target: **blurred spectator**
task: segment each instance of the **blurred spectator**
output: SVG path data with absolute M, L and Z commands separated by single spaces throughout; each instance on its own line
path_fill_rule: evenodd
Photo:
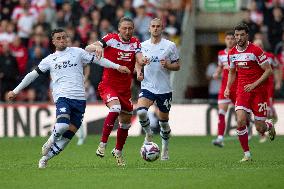
M 249 29 L 249 41 L 252 41 L 254 37 L 254 35 L 258 32 L 260 32 L 260 28 L 257 24 L 252 21 L 250 16 L 250 12 L 249 10 L 245 10 L 243 16 L 244 14 L 244 17 L 242 21 L 244 23 L 248 25 Z
M 46 17 L 44 12 L 40 12 L 42 13 L 39 13 L 35 27 L 40 26 L 42 27 L 44 35 L 49 36 L 51 35 L 51 25 L 47 22 L 46 21 Z
M 179 37 L 181 33 L 181 25 L 178 23 L 177 18 L 175 14 L 176 13 L 170 12 L 172 13 L 169 13 L 167 24 L 164 31 L 169 34 L 169 40 L 170 40 L 176 43 L 177 46 L 180 42 L 180 37 Z
M 87 45 L 88 39 L 88 35 L 91 29 L 91 25 L 89 23 L 88 17 L 86 16 L 82 16 L 80 19 L 79 27 L 78 25 L 76 31 L 78 33 L 81 39 L 82 44 L 81 44 L 83 47 Z
M 5 24 L 6 29 L 2 28 L 2 26 L 0 26 L 1 27 L 0 30 L 0 44 L 7 42 L 10 43 L 15 39 L 16 33 L 14 32 L 15 28 L 14 24 L 10 22 L 9 23 L 8 22 L 6 26 Z M 5 21 L 4 19 L 2 22 Z
M 99 36 L 102 37 L 109 33 L 112 33 L 114 30 L 113 26 L 110 24 L 109 20 L 105 19 L 102 19 L 100 24 L 99 31 Z
M 90 16 L 91 18 L 91 30 L 93 30 L 98 31 L 99 30 L 99 26 L 101 18 L 101 16 L 99 10 L 96 9 L 92 11 Z
M 15 57 L 10 53 L 9 44 L 7 43 L 3 43 L 2 48 L 2 52 L 0 55 L 0 93 L 1 91 L 0 95 L 1 101 L 8 101 L 6 97 L 7 92 L 11 90 L 13 90 L 17 83 L 17 77 L 19 74 L 18 70 L 17 61 Z
M 0 5 L 1 7 L 0 12 L 0 16 L 1 20 L 10 20 L 11 18 L 12 12 L 14 8 L 17 4 L 19 2 L 12 0 L 3 0 Z
M 259 10 L 257 6 L 257 2 L 254 0 L 252 0 L 249 4 L 248 8 L 250 11 L 250 19 L 255 23 L 260 26 L 264 25 L 263 24 L 263 13 L 260 11 Z
M 12 14 L 12 19 L 16 24 L 24 12 L 28 12 L 29 16 L 30 15 L 36 19 L 38 14 L 38 12 L 36 8 L 31 6 L 30 5 L 28 1 L 29 0 L 19 0 L 19 5 L 14 8 Z
M 35 23 L 36 22 L 35 17 L 34 17 L 29 13 L 27 9 L 23 9 L 23 11 L 18 21 L 17 26 L 18 31 L 18 35 L 21 39 L 23 44 L 26 46 L 28 45 L 29 38 L 32 33 L 33 26 Z
M 276 55 L 281 53 L 282 51 L 283 48 L 284 50 L 284 31 L 282 31 L 282 40 L 277 43 L 275 49 L 274 50 L 274 54 L 276 54 Z
M 139 35 L 139 39 L 142 41 L 144 41 L 150 38 L 149 30 L 149 26 L 152 19 L 148 15 L 147 17 L 145 7 L 143 4 L 136 9 L 137 16 L 134 20 L 135 28 L 136 33 Z
M 281 8 L 276 7 L 274 8 L 273 9 L 273 16 L 272 20 L 270 20 L 268 27 L 268 37 L 271 44 L 272 49 L 274 52 L 276 44 L 280 41 L 281 41 L 282 37 L 282 32 L 284 28 L 284 21 L 283 14 Z
M 21 44 L 21 40 L 19 36 L 16 36 L 14 41 L 12 43 L 10 47 L 10 50 L 13 56 L 16 58 L 17 62 L 17 66 L 19 70 L 19 75 L 21 79 L 26 73 L 26 66 L 28 59 L 28 52 L 26 47 Z
M 82 47 L 81 44 L 81 40 L 80 35 L 76 32 L 75 28 L 69 25 L 66 29 L 66 31 L 70 40 L 70 46 L 77 47 Z
M 51 4 L 52 0 L 47 0 L 46 3 L 45 8 L 44 6 L 43 12 L 45 15 L 45 21 L 50 25 L 52 30 L 56 28 L 56 11 L 52 3 Z
M 106 19 L 110 21 L 114 19 L 115 17 L 116 12 L 116 8 L 114 0 L 105 0 L 105 5 L 102 7 L 101 12 L 101 17 L 102 19 Z
M 33 82 L 29 85 L 27 92 L 27 100 L 28 102 L 41 101 L 47 101 L 48 97 L 48 94 L 45 92 L 48 90 L 49 84 L 48 80 L 49 76 L 49 73 L 46 73 L 39 75 L 39 77 Z M 36 68 L 40 62 L 46 55 L 43 48 L 39 46 L 35 46 L 31 51 L 30 55 L 31 55 L 27 64 L 27 72 L 30 72 Z
M 221 79 L 220 78 L 216 80 L 212 77 L 215 72 L 217 68 L 217 63 L 213 62 L 209 64 L 206 71 L 206 77 L 209 82 L 208 91 L 208 98 L 213 102 L 217 101 L 218 94 L 221 83 Z
M 114 28 L 118 28 L 119 19 L 120 20 L 123 16 L 124 18 L 124 9 L 122 7 L 118 7 L 116 10 L 116 16 L 112 21 L 112 26 L 113 24 Z
M 132 6 L 132 1 L 130 0 L 124 0 L 122 8 L 124 9 L 124 16 L 127 17 L 132 18 L 132 20 L 135 16 L 135 11 L 133 7 Z

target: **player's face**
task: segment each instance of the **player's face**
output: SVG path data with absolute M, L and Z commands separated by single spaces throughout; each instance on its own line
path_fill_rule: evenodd
M 67 32 L 61 32 L 59 33 L 55 33 L 53 37 L 52 41 L 56 48 L 56 50 L 62 51 L 63 50 L 67 47 L 68 43 L 68 37 L 66 33 Z
M 151 21 L 149 31 L 153 37 L 157 37 L 161 36 L 163 28 L 162 27 L 162 23 L 160 21 L 156 20 L 157 21 Z
M 236 45 L 236 41 L 234 36 L 232 35 L 227 35 L 225 38 L 225 43 L 227 48 L 231 49 L 232 48 Z
M 246 30 L 235 30 L 235 34 L 234 34 L 236 42 L 238 46 L 243 47 L 247 44 L 248 40 L 248 34 L 244 31 Z
M 125 22 L 120 23 L 120 25 L 118 29 L 120 36 L 124 41 L 129 41 L 133 34 L 134 27 L 133 23 L 128 21 L 123 21 Z

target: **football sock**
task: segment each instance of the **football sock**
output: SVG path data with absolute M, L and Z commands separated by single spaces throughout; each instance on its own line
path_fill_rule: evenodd
M 226 128 L 225 121 L 225 113 L 227 113 L 223 110 L 219 110 L 218 119 L 219 119 L 218 124 L 218 136 L 224 136 L 225 126 Z
M 145 107 L 141 107 L 137 109 L 137 114 L 139 118 L 140 125 L 141 125 L 145 133 L 151 133 L 150 125 L 150 121 L 148 116 L 147 113 L 148 112 L 148 108 Z
M 110 106 L 110 111 L 106 118 L 105 119 L 103 127 L 103 131 L 101 139 L 101 142 L 106 143 L 107 143 L 108 139 L 110 134 L 113 129 L 115 121 L 119 115 L 119 114 L 121 110 L 121 106 L 119 105 L 115 105 L 111 107 Z
M 53 128 L 52 132 L 48 140 L 52 141 L 52 143 L 53 143 L 61 137 L 63 133 L 67 131 L 69 127 L 69 123 L 56 123 Z
M 161 128 L 160 135 L 162 139 L 162 144 L 163 146 L 167 146 L 168 145 L 171 131 L 170 127 L 168 123 L 168 120 L 159 120 L 159 124 Z
M 248 130 L 246 126 L 241 126 L 243 127 L 237 128 L 237 134 L 242 148 L 244 152 L 245 152 L 249 151 L 248 138 Z
M 57 141 L 52 145 L 50 150 L 46 156 L 49 160 L 50 159 L 55 156 L 59 154 L 60 152 L 64 150 L 64 149 L 68 144 L 75 134 L 75 133 L 69 130 L 68 130 L 62 135 L 61 139 L 60 139 Z
M 120 125 L 117 131 L 117 133 L 116 148 L 114 149 L 121 151 L 122 151 L 124 145 L 126 141 L 128 135 L 128 131 L 131 126 L 131 124 L 121 123 L 120 124 Z

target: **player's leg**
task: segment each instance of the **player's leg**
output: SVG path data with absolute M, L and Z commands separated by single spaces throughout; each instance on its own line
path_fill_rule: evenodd
M 125 162 L 122 155 L 122 151 L 127 139 L 128 135 L 129 127 L 130 129 L 131 125 L 132 112 L 122 111 L 119 116 L 119 126 L 117 130 L 116 144 L 115 148 L 114 148 L 111 153 L 116 159 L 118 167 L 119 166 L 125 166 Z
M 142 90 L 139 96 L 137 107 L 137 113 L 139 120 L 140 124 L 142 127 L 146 135 L 144 143 L 145 142 L 151 142 L 153 139 L 153 134 L 150 127 L 150 121 L 148 115 L 148 108 L 154 103 L 153 96 L 155 95 L 146 90 Z
M 45 168 L 47 164 L 47 161 L 57 155 L 64 150 L 74 136 L 75 134 L 82 124 L 83 118 L 85 112 L 86 102 L 85 100 L 76 100 L 66 99 L 66 100 L 69 105 L 70 111 L 70 124 L 67 131 L 65 131 L 59 139 L 55 140 L 47 154 L 42 157 L 39 162 L 39 168 Z
M 76 133 L 76 135 L 78 138 L 77 145 L 79 145 L 79 146 L 84 144 L 86 137 L 85 130 L 84 130 L 86 126 L 82 123 L 81 127 L 80 127 Z
M 52 145 L 50 149 L 46 155 L 42 156 L 42 157 L 39 161 L 39 168 L 46 168 L 47 166 L 47 162 L 55 156 L 62 152 L 71 140 L 77 131 L 77 128 L 72 124 L 70 124 L 69 129 L 63 133 L 62 137 L 58 140 L 55 141 Z
M 56 122 L 54 126 L 51 134 L 49 138 L 46 143 L 42 146 L 42 155 L 46 155 L 50 149 L 50 148 L 54 142 L 60 138 L 64 132 L 68 130 L 70 122 L 70 106 L 66 98 L 59 98 L 56 103 Z
M 230 102 L 225 102 L 227 103 L 218 103 L 218 132 L 217 139 L 213 140 L 212 143 L 214 145 L 219 147 L 223 147 L 224 145 L 224 134 L 226 126 L 225 120 L 225 116 L 228 109 L 229 103 Z
M 242 109 L 238 109 L 236 112 L 237 118 L 237 136 L 238 134 L 239 141 L 244 152 L 244 156 L 242 160 L 240 161 L 242 162 L 246 161 L 250 161 L 251 160 L 251 156 L 248 143 L 248 136 L 247 119 L 247 113 L 246 111 Z
M 100 85 L 99 87 L 99 91 L 101 96 L 103 100 L 106 104 L 109 109 L 109 112 L 105 119 L 103 126 L 103 129 L 100 143 L 97 150 L 96 151 L 96 155 L 100 157 L 104 157 L 105 153 L 105 151 L 109 136 L 112 130 L 113 130 L 114 124 L 119 115 L 121 111 L 121 108 L 120 101 L 119 101 L 117 93 L 112 89 L 103 85 Z
M 263 93 L 258 93 L 254 95 L 253 102 L 252 111 L 253 111 L 255 118 L 255 123 L 257 131 L 262 135 L 267 131 L 268 131 L 269 137 L 271 141 L 274 140 L 276 134 L 272 120 L 267 120 L 267 97 L 265 93 L 265 91 L 261 92 Z
M 162 139 L 162 145 L 161 156 L 161 160 L 168 160 L 169 158 L 169 142 L 171 130 L 169 123 L 169 113 L 171 106 L 172 97 L 172 93 L 165 93 L 167 94 L 162 94 L 157 96 L 157 106 L 159 110 L 158 113 L 159 123 L 161 131 L 160 130 L 160 135 Z

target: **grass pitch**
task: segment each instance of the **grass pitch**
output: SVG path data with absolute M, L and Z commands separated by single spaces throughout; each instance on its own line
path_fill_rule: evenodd
M 41 170 L 37 168 L 40 157 L 41 146 L 45 142 L 46 138 L 0 138 L 0 188 L 36 188 L 40 189 L 47 188 L 81 188 L 116 189 L 149 188 L 153 189 L 206 188 L 216 188 L 221 189 L 226 188 L 255 188 L 259 189 L 266 188 L 283 188 L 284 184 L 284 137 L 278 136 L 275 141 L 259 144 L 257 136 L 250 141 L 251 150 L 253 157 L 253 162 L 240 164 L 238 161 L 242 158 L 242 152 L 238 140 L 233 139 L 225 141 L 225 148 L 218 148 L 211 145 L 212 137 L 172 137 L 170 142 L 170 161 L 164 161 L 146 162 L 141 158 L 139 152 L 144 137 L 129 137 L 124 152 L 127 165 L 125 168 L 117 167 L 115 160 L 110 154 L 115 142 L 115 138 L 110 138 L 106 156 L 102 159 L 96 156 L 95 153 L 99 140 L 99 136 L 89 136 L 83 146 L 76 146 L 76 136 L 65 150 L 58 156 L 49 161 L 48 168 Z M 157 135 L 154 140 L 160 145 L 160 139 Z

